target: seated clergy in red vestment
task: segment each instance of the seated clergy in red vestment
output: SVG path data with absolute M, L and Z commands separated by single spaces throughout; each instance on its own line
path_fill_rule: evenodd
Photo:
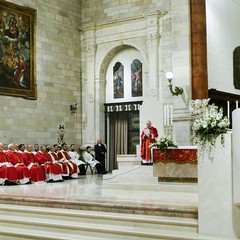
M 9 162 L 7 157 L 5 153 L 4 152 L 4 144 L 0 143 L 0 184 L 3 185 L 16 185 L 18 180 L 19 180 L 18 175 L 18 173 L 15 167 Z
M 62 159 L 62 155 L 60 155 L 60 159 L 61 158 L 60 160 L 58 154 L 60 152 L 61 148 L 62 147 L 60 147 L 56 144 L 53 145 L 54 149 L 50 149 L 49 153 L 51 157 L 51 158 L 55 160 L 60 167 L 61 165 L 62 173 L 62 177 L 66 179 L 68 179 L 70 175 L 70 172 L 71 168 L 68 163 L 68 160 L 66 160 Z
M 46 150 L 46 148 L 45 146 L 41 146 L 40 150 L 37 152 L 35 156 L 38 162 L 44 169 L 46 174 L 46 178 L 48 182 L 58 181 L 62 181 L 62 171 L 61 167 L 57 164 L 53 160 Z
M 7 155 L 8 159 L 8 161 L 12 163 L 12 164 L 16 169 L 18 173 L 18 176 L 20 184 L 23 184 L 30 183 L 30 174 L 29 170 L 25 165 L 22 156 L 22 154 L 15 151 L 15 145 L 11 143 L 11 144 L 8 145 L 8 150 L 5 154 Z
M 48 154 L 49 154 L 52 161 L 52 165 L 53 163 L 55 167 L 55 173 L 48 177 L 54 181 L 63 181 L 62 175 L 63 176 L 64 176 L 63 171 L 63 165 L 59 163 L 58 162 L 58 157 L 56 152 L 55 154 L 55 148 L 54 146 L 50 146 L 50 148 Z M 65 175 L 68 176 L 69 176 L 69 174 Z M 66 171 L 67 173 L 67 170 Z
M 19 151 L 22 155 L 24 162 L 24 163 L 28 168 L 30 172 L 31 182 L 41 182 L 45 181 L 46 177 L 45 178 L 45 173 L 43 169 L 39 164 L 35 156 L 32 151 L 32 147 L 31 145 L 27 145 L 27 149 L 25 151 L 24 149 L 25 147 L 20 144 L 19 147 Z
M 77 166 L 73 161 L 72 163 L 71 158 L 67 152 L 67 145 L 68 144 L 64 143 L 62 145 L 62 150 L 58 152 L 59 163 L 60 162 L 66 163 L 69 168 L 70 172 L 69 173 L 69 177 L 72 178 L 78 178 L 78 176 L 79 170 Z
M 150 122 L 149 119 L 146 123 L 146 128 L 144 128 L 141 134 L 141 151 L 142 165 L 152 165 L 153 162 L 151 154 L 151 150 L 149 147 L 150 144 L 156 141 L 156 139 L 158 136 L 158 132 L 156 128 L 152 126 L 151 120 Z

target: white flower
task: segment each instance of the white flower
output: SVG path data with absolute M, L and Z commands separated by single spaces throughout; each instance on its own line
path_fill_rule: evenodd
M 218 121 L 222 119 L 223 115 L 221 112 L 219 112 L 216 117 L 216 121 L 217 119 Z
M 207 106 L 210 99 L 206 99 L 200 100 L 202 99 L 197 99 L 195 100 L 190 100 L 189 105 L 189 109 L 190 113 L 192 116 L 197 115 L 203 114 L 202 113 L 203 111 Z
M 210 100 L 210 98 L 206 99 L 202 99 L 202 106 L 203 108 L 207 107 L 208 104 Z
M 211 122 L 211 127 L 215 127 L 217 123 L 218 122 L 215 121 Z
M 208 124 L 207 121 L 202 121 L 202 126 L 203 128 L 207 128 Z

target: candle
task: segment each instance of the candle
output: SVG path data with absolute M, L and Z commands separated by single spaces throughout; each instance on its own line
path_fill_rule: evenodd
M 166 126 L 166 106 L 164 106 L 164 126 Z
M 230 118 L 230 103 L 231 102 L 227 101 L 227 116 L 229 120 Z
M 170 105 L 170 124 L 172 127 L 173 123 L 173 107 L 174 106 Z
M 171 111 L 170 106 L 168 106 L 168 120 L 169 118 L 168 124 L 170 127 L 170 113 L 171 115 L 170 111 L 170 109 Z
M 238 101 L 236 101 L 236 109 L 238 109 Z
M 169 126 L 169 106 L 167 104 L 167 124 L 165 125 Z
M 166 107 L 166 126 L 168 126 L 168 104 Z

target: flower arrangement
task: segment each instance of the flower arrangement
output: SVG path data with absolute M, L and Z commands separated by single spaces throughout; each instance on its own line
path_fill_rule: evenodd
M 189 105 L 189 109 L 191 116 L 194 116 L 202 114 L 204 109 L 206 108 L 210 100 L 210 98 L 206 99 L 202 99 L 190 100 Z
M 193 138 L 195 142 L 196 143 L 202 145 L 209 143 L 212 145 L 215 145 L 216 139 L 220 134 L 226 133 L 228 128 L 230 124 L 229 119 L 225 116 L 223 116 L 223 110 L 222 108 L 218 109 L 218 107 L 213 104 L 207 106 L 203 109 L 202 116 L 194 120 L 192 128 L 193 130 Z M 224 144 L 223 134 L 222 137 L 221 143 Z
M 178 147 L 176 143 L 172 140 L 171 136 L 166 136 L 162 137 L 156 140 L 156 142 L 150 144 L 149 148 L 150 146 L 150 148 L 155 147 L 159 149 L 166 149 L 170 147 L 174 147 L 176 148 Z

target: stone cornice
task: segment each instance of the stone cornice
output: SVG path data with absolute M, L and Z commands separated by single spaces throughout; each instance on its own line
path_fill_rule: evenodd
M 106 26 L 117 25 L 123 23 L 130 22 L 146 18 L 150 17 L 155 16 L 160 18 L 164 16 L 168 13 L 167 11 L 163 10 L 164 11 L 145 12 L 144 14 L 133 16 L 135 17 L 129 17 L 118 19 L 109 20 L 96 23 L 88 23 L 78 27 L 78 28 L 80 32 L 83 31 L 96 30 L 97 28 L 101 28 Z

